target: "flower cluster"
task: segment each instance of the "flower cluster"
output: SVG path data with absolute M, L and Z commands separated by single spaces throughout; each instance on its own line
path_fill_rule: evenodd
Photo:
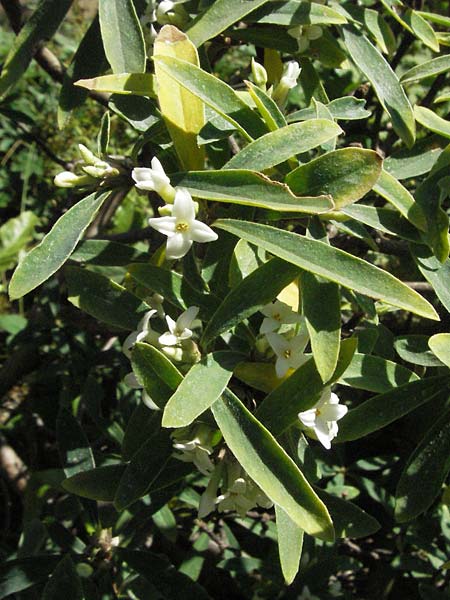
M 64 171 L 57 174 L 54 179 L 54 184 L 59 187 L 68 188 L 78 187 L 97 184 L 98 180 L 102 180 L 119 175 L 119 171 L 116 167 L 94 155 L 85 145 L 79 144 L 79 150 L 83 161 L 78 165 L 81 172 L 77 174 L 71 171 Z
M 186 255 L 194 241 L 203 243 L 217 240 L 218 236 L 211 228 L 204 223 L 196 219 L 196 214 L 199 206 L 193 200 L 188 190 L 184 188 L 173 188 L 159 160 L 155 156 L 151 162 L 151 168 L 133 168 L 132 176 L 138 189 L 149 191 L 154 191 L 160 195 L 167 204 L 159 210 L 162 217 L 149 219 L 150 226 L 167 237 L 166 254 L 166 259 L 179 259 Z

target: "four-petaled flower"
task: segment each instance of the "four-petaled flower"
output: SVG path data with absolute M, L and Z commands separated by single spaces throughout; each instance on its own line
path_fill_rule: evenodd
M 304 353 L 305 348 L 308 342 L 308 335 L 306 331 L 290 339 L 287 339 L 281 335 L 273 332 L 268 333 L 266 337 L 269 343 L 276 355 L 276 360 L 275 367 L 277 378 L 283 378 L 290 368 L 296 369 L 306 362 L 308 358 Z
M 149 219 L 150 226 L 168 237 L 166 251 L 166 258 L 171 259 L 179 259 L 186 255 L 194 241 L 199 242 L 210 242 L 218 239 L 217 234 L 208 226 L 204 223 L 195 219 L 195 205 L 188 190 L 181 188 L 177 188 L 171 216 L 167 216 Z
M 166 315 L 166 320 L 169 330 L 169 331 L 159 336 L 158 342 L 163 346 L 174 346 L 192 337 L 193 333 L 190 328 L 199 311 L 199 307 L 193 306 L 184 311 L 175 322 L 169 315 Z
M 278 300 L 265 306 L 261 309 L 261 313 L 265 316 L 260 328 L 260 334 L 266 334 L 276 330 L 283 324 L 289 324 L 300 323 L 302 320 L 302 316 L 292 310 L 290 306 Z
M 158 343 L 159 334 L 151 328 L 150 321 L 153 316 L 157 314 L 157 310 L 153 309 L 146 313 L 139 323 L 136 331 L 134 331 L 128 335 L 123 344 L 122 349 L 123 353 L 129 358 L 131 357 L 131 351 L 135 343 L 145 341 L 147 341 L 154 345 Z
M 323 391 L 318 401 L 314 407 L 298 414 L 298 418 L 305 427 L 313 430 L 317 438 L 326 449 L 330 449 L 332 440 L 337 436 L 338 430 L 338 426 L 337 422 L 347 414 L 348 410 L 347 406 L 339 404 L 339 397 L 334 393 L 332 393 L 330 387 L 326 387 Z
M 175 189 L 171 186 L 169 177 L 167 176 L 161 163 L 155 156 L 151 161 L 151 168 L 141 167 L 134 168 L 132 172 L 132 177 L 137 188 L 146 191 L 154 191 L 160 195 L 166 202 L 173 202 L 175 195 Z

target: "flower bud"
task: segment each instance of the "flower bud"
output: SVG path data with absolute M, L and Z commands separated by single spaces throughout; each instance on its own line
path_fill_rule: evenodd
M 87 147 L 82 144 L 79 144 L 78 147 L 83 160 L 88 165 L 94 165 L 98 160 L 98 159 Z
M 69 171 L 63 171 L 56 175 L 54 179 L 54 183 L 57 187 L 66 188 L 71 188 L 90 184 L 94 182 L 92 178 L 88 175 L 83 175 L 79 176 Z
M 251 62 L 251 66 L 252 76 L 254 83 L 259 87 L 266 90 L 266 86 L 268 78 L 267 72 L 263 65 L 259 63 L 252 58 Z

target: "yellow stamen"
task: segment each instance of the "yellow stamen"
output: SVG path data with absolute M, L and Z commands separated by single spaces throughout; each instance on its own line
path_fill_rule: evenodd
M 291 350 L 288 349 L 284 351 L 284 354 L 283 352 L 285 358 L 287 359 L 291 357 Z
M 189 229 L 189 225 L 187 223 L 183 222 L 180 222 L 176 224 L 175 229 L 177 232 L 181 232 L 181 233 L 185 232 Z

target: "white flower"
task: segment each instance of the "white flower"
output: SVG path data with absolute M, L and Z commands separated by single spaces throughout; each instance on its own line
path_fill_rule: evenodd
M 131 351 L 135 343 L 145 341 L 147 341 L 154 345 L 158 343 L 159 334 L 151 328 L 150 321 L 153 316 L 157 313 L 157 310 L 153 309 L 146 313 L 139 323 L 136 331 L 134 331 L 128 335 L 123 344 L 122 349 L 123 353 L 129 358 L 131 357 Z
M 305 585 L 302 590 L 301 594 L 298 598 L 298 600 L 320 600 L 318 597 L 312 594 L 311 593 L 308 587 L 308 586 Z
M 175 195 L 175 189 L 171 186 L 169 177 L 166 174 L 158 158 L 154 157 L 151 161 L 151 168 L 138 167 L 133 169 L 132 174 L 133 179 L 137 188 L 146 191 L 154 191 L 160 195 L 165 201 L 169 203 L 173 202 Z
M 339 397 L 334 393 L 332 393 L 330 387 L 326 387 L 323 391 L 318 401 L 314 407 L 298 414 L 298 418 L 305 427 L 313 430 L 317 438 L 326 449 L 331 449 L 331 441 L 338 435 L 338 426 L 337 421 L 344 417 L 348 411 L 347 406 L 339 404 Z
M 194 241 L 203 243 L 217 240 L 218 236 L 209 226 L 195 219 L 195 205 L 188 190 L 181 188 L 177 188 L 171 216 L 162 217 L 149 219 L 149 225 L 164 235 L 168 236 L 166 251 L 166 259 L 179 259 L 186 255 Z
M 279 84 L 283 84 L 290 89 L 297 85 L 297 80 L 300 74 L 301 70 L 299 64 L 295 61 L 288 61 L 284 66 L 283 73 Z
M 247 474 L 236 461 L 227 464 L 227 469 L 226 473 L 227 477 L 226 491 L 217 497 L 216 503 L 220 512 L 231 510 L 238 512 L 240 516 L 244 517 L 246 513 L 257 505 L 268 508 L 273 504 L 260 488 L 251 480 Z
M 208 476 L 212 474 L 214 470 L 214 464 L 209 457 L 213 450 L 211 445 L 212 429 L 205 425 L 198 425 L 193 434 L 189 435 L 189 428 L 184 428 L 173 433 L 172 436 L 174 441 L 173 448 L 178 451 L 174 456 L 178 459 L 184 462 L 193 462 L 199 471 L 203 474 Z
M 199 311 L 199 307 L 193 306 L 190 307 L 179 316 L 176 322 L 168 315 L 166 315 L 166 320 L 169 330 L 169 331 L 161 335 L 158 340 L 162 346 L 174 346 L 182 342 L 191 338 L 193 334 L 192 330 L 190 328 Z
M 188 14 L 181 5 L 189 0 L 163 0 L 160 1 L 156 10 L 156 17 L 159 23 L 162 25 L 169 23 L 176 25 L 182 26 L 188 17 Z
M 266 337 L 277 357 L 275 367 L 277 377 L 282 379 L 289 369 L 296 369 L 306 362 L 308 358 L 304 353 L 305 348 L 308 342 L 308 337 L 307 333 L 301 333 L 289 340 L 281 335 L 273 332 L 269 332 Z
M 302 320 L 302 316 L 294 312 L 290 306 L 278 300 L 277 300 L 262 308 L 261 312 L 265 317 L 260 328 L 260 334 L 266 334 L 276 330 L 283 324 L 287 324 L 300 323 Z
M 160 410 L 159 406 L 155 404 L 144 388 L 137 379 L 136 375 L 132 371 L 125 376 L 124 381 L 125 384 L 133 389 L 142 389 L 143 391 L 142 397 L 142 401 L 149 409 L 154 410 Z

